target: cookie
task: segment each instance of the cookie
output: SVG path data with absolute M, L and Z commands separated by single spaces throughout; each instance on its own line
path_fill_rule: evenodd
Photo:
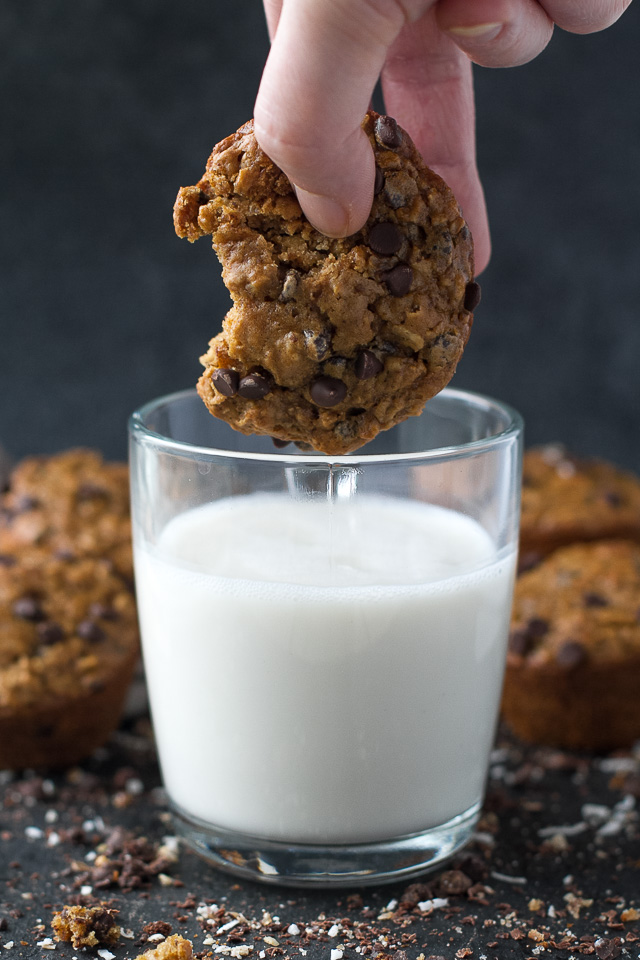
M 104 904 L 92 906 L 82 906 L 76 905 L 66 906 L 52 917 L 52 925 L 57 941 L 71 942 L 73 949 L 96 948 L 101 946 L 113 946 L 119 941 L 121 930 L 116 920 L 117 911 Z
M 137 960 L 192 960 L 193 954 L 193 945 L 191 941 L 178 934 L 173 934 L 168 936 L 156 946 L 149 949 L 138 955 Z
M 636 476 L 602 460 L 577 458 L 559 443 L 529 449 L 524 455 L 520 536 L 520 570 L 528 569 L 558 547 L 576 542 L 612 538 L 628 538 L 640 542 L 640 481 Z
M 108 561 L 94 558 L 62 559 L 40 557 L 34 564 L 28 548 L 23 561 L 21 554 L 0 565 L 0 769 L 42 766 L 66 766 L 80 760 L 105 741 L 117 724 L 140 650 L 134 596 Z
M 67 557 L 92 557 L 109 558 L 122 577 L 132 584 L 133 580 L 128 467 L 122 463 L 106 463 L 98 452 L 87 449 L 74 449 L 56 455 L 26 458 L 15 467 L 9 476 L 9 489 L 0 500 L 0 557 L 10 558 L 29 546 L 33 562 L 52 555 Z
M 222 265 L 222 275 L 233 301 L 220 333 L 211 340 L 197 390 L 211 412 L 241 432 L 271 435 L 279 444 L 294 441 L 331 455 L 348 453 L 409 416 L 420 413 L 426 401 L 450 382 L 467 341 L 481 290 L 473 278 L 473 238 L 448 186 L 424 164 L 409 136 L 390 118 L 369 112 L 362 123 L 376 156 L 376 184 L 371 213 L 363 229 L 350 237 L 335 240 L 316 231 L 303 215 L 290 182 L 259 148 L 251 121 L 215 147 L 199 184 L 181 188 L 173 211 L 176 233 L 192 241 L 209 234 Z
M 640 545 L 629 541 L 609 540 L 561 547 L 517 579 L 502 706 L 503 718 L 523 740 L 572 749 L 603 750 L 630 746 L 640 735 Z

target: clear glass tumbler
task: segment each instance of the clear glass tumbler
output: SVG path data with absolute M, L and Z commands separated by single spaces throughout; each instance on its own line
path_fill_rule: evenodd
M 130 424 L 135 570 L 146 674 L 162 773 L 180 835 L 213 864 L 245 877 L 284 884 L 349 885 L 408 877 L 440 864 L 469 841 L 479 814 L 499 704 L 516 561 L 518 531 L 522 425 L 520 416 L 501 402 L 449 388 L 427 403 L 424 413 L 383 434 L 356 454 L 332 458 L 291 447 L 278 451 L 268 437 L 244 437 L 210 415 L 193 390 L 156 400 L 132 415 Z

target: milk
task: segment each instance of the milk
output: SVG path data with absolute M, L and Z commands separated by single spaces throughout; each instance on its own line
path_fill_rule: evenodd
M 445 508 L 375 497 L 317 503 L 297 502 L 278 495 L 256 494 L 221 501 L 188 511 L 169 522 L 155 547 L 149 549 L 136 534 L 136 579 L 146 668 L 159 755 L 167 792 L 183 812 L 222 828 L 272 840 L 327 844 L 372 842 L 423 831 L 467 811 L 481 800 L 499 699 L 515 565 L 514 553 L 498 555 L 490 537 L 474 520 Z

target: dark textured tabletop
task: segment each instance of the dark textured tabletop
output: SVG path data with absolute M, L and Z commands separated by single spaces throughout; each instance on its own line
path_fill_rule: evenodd
M 104 960 L 132 958 L 176 933 L 190 940 L 197 956 L 347 960 L 377 956 L 400 960 L 436 957 L 477 960 L 496 958 L 568 958 L 575 954 L 634 960 L 640 955 L 640 829 L 637 806 L 640 795 L 640 751 L 622 751 L 606 756 L 575 755 L 546 748 L 525 748 L 502 732 L 496 741 L 484 810 L 472 846 L 441 870 L 414 880 L 377 887 L 306 892 L 291 888 L 253 884 L 216 871 L 176 841 L 159 777 L 147 718 L 127 724 L 85 764 L 62 773 L 0 773 L 0 947 L 7 959 L 79 956 L 70 943 L 56 941 L 51 925 L 53 914 L 65 906 L 107 904 L 117 910 L 122 933 L 117 945 L 82 952 Z

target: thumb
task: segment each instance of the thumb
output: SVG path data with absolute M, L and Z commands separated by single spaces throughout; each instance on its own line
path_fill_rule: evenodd
M 360 126 L 389 49 L 406 21 L 401 5 L 365 0 L 283 0 L 273 44 L 264 71 L 254 111 L 255 134 L 261 147 L 292 181 L 306 217 L 320 231 L 331 236 L 347 236 L 362 228 L 370 212 L 373 196 L 375 165 L 370 143 Z

